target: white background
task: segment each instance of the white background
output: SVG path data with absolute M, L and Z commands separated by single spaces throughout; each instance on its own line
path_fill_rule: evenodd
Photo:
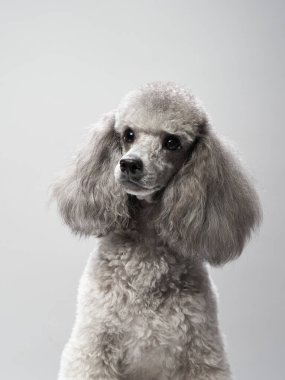
M 220 316 L 222 328 L 227 337 L 229 356 L 236 379 L 249 380 L 284 380 L 284 263 L 284 69 L 285 1 L 185 1 L 181 0 L 61 1 L 0 1 L 0 147 L 1 315 L 1 331 L 0 378 L 7 380 L 55 380 L 63 345 L 67 340 L 74 320 L 77 285 L 86 260 L 95 243 L 93 239 L 79 240 L 62 224 L 54 206 L 47 207 L 49 183 L 69 160 L 84 134 L 85 127 L 116 106 L 126 92 L 146 82 L 154 80 L 171 80 L 190 88 L 204 103 L 218 132 L 234 142 L 253 176 L 263 204 L 264 221 L 259 233 L 255 235 L 239 260 L 212 272 L 220 294 Z

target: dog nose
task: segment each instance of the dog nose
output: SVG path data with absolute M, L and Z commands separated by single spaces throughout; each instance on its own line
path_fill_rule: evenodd
M 126 158 L 120 160 L 120 168 L 122 172 L 125 172 L 132 175 L 139 175 L 142 173 L 143 165 L 142 161 L 138 158 Z

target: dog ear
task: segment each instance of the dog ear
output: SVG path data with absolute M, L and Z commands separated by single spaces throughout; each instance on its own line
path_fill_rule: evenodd
M 104 116 L 94 128 L 91 132 L 86 143 L 79 152 L 71 166 L 67 170 L 65 175 L 55 183 L 53 194 L 57 200 L 59 210 L 64 220 L 71 228 L 73 232 L 85 235 L 92 235 L 101 236 L 118 227 L 126 227 L 129 219 L 127 195 L 121 191 L 114 178 L 114 169 L 121 155 L 120 150 L 120 141 L 114 130 L 115 117 L 113 113 Z
M 174 249 L 179 249 L 185 255 L 191 255 L 197 259 L 203 259 L 214 265 L 222 264 L 239 256 L 252 230 L 258 225 L 261 218 L 261 212 L 257 195 L 250 182 L 237 160 L 216 137 L 213 132 L 207 129 L 207 133 L 198 138 L 190 158 L 173 178 L 162 195 L 159 214 L 156 223 L 157 231 L 164 241 Z

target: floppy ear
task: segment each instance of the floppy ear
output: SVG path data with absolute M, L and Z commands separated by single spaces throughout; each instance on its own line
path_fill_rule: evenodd
M 189 160 L 173 178 L 165 190 L 162 196 L 159 215 L 156 221 L 156 228 L 159 234 L 174 250 L 179 249 L 185 255 L 191 255 L 197 259 L 205 260 L 214 265 L 222 264 L 240 255 L 246 241 L 249 237 L 251 232 L 259 223 L 261 214 L 258 198 L 256 193 L 235 157 L 228 151 L 216 137 L 212 131 L 207 130 L 203 136 L 199 137 Z
M 91 132 L 89 137 L 86 143 L 79 152 L 73 163 L 68 169 L 65 175 L 55 183 L 53 194 L 57 200 L 59 210 L 64 220 L 71 228 L 73 232 L 85 235 L 104 235 L 115 228 L 127 226 L 129 220 L 127 195 L 121 191 L 120 187 L 116 183 L 114 177 L 114 169 L 120 157 L 120 142 L 114 130 L 115 117 L 114 114 L 106 114 L 99 122 Z

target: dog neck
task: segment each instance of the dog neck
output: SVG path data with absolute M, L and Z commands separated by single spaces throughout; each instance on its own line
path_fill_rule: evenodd
M 129 207 L 131 218 L 131 229 L 140 235 L 141 239 L 153 239 L 153 238 L 157 239 L 154 224 L 154 220 L 157 213 L 157 207 L 159 203 L 160 198 L 155 195 L 153 195 L 147 199 L 145 198 L 140 199 L 139 197 L 132 195 L 129 198 L 129 203 L 130 209 Z

